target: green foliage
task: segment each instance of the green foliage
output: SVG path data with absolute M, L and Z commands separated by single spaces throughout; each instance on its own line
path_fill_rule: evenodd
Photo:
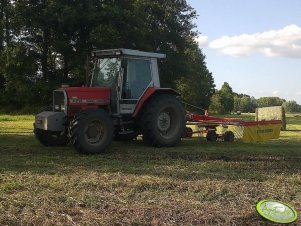
M 257 98 L 257 102 L 259 106 L 260 107 L 264 107 L 277 106 L 281 106 L 285 101 L 285 100 L 278 97 L 262 97 L 258 99 Z
M 224 82 L 224 83 L 219 91 L 220 99 L 221 97 L 221 102 L 223 106 L 226 113 L 228 113 L 232 111 L 234 106 L 234 97 L 232 89 L 228 83 L 226 82 Z
M 211 98 L 211 103 L 209 109 L 210 115 L 211 113 L 216 114 L 225 114 L 226 112 L 221 100 L 221 98 L 219 94 L 220 93 L 215 93 Z
M 239 94 L 234 94 L 234 104 L 233 111 L 236 112 L 238 111 L 243 112 L 255 112 L 255 110 L 257 107 L 257 103 L 255 98 L 244 94 L 237 95 Z
M 221 90 L 217 90 L 211 101 L 210 109 L 210 113 L 222 114 L 227 113 L 240 111 L 241 112 L 255 112 L 256 108 L 261 107 L 283 106 L 287 112 L 301 112 L 301 106 L 295 101 L 287 101 L 278 97 L 263 97 L 256 99 L 245 94 L 238 94 L 233 92 L 229 84 L 225 82 L 222 87 Z
M 0 8 L 0 44 L 1 58 L 0 66 L 1 70 L 0 77 L 0 83 L 1 93 L 5 92 L 7 97 L 0 99 L 1 103 L 5 102 L 21 107 L 25 104 L 44 104 L 51 101 L 51 93 L 53 89 L 59 87 L 61 83 L 81 85 L 85 83 L 85 64 L 87 56 L 94 49 L 117 48 L 121 47 L 166 53 L 167 57 L 166 61 L 159 65 L 161 69 L 161 86 L 176 88 L 181 83 L 195 93 L 190 97 L 182 86 L 178 87 L 186 101 L 205 108 L 209 106 L 209 101 L 214 89 L 214 82 L 211 74 L 206 67 L 204 54 L 198 48 L 194 39 L 198 33 L 194 30 L 195 26 L 192 21 L 196 18 L 196 11 L 187 4 L 186 0 L 147 1 L 143 0 L 132 1 L 128 0 L 104 1 L 91 0 L 69 1 L 33 1 L 21 0 L 19 1 L 4 1 Z M 9 92 L 17 92 L 13 98 Z M 18 84 L 14 89 L 10 84 Z M 22 53 L 20 45 L 24 49 Z M 18 55 L 12 55 L 15 51 Z
M 208 70 L 206 66 L 204 54 L 203 56 L 202 51 L 196 48 L 194 51 L 187 51 L 187 59 L 189 60 L 188 65 L 189 63 L 188 75 L 182 77 L 176 81 L 176 88 L 181 94 L 183 101 L 200 108 L 204 109 L 208 109 L 210 104 L 210 99 L 214 92 L 214 87 L 215 87 L 212 75 Z M 185 108 L 191 111 L 198 111 L 198 109 L 194 107 L 187 106 Z
M 301 106 L 296 103 L 298 102 L 294 101 L 287 101 L 278 97 L 262 97 L 256 100 L 255 98 L 244 94 L 235 94 L 234 97 L 234 106 L 233 110 L 234 112 L 238 111 L 245 112 L 254 112 L 257 107 L 266 107 L 279 106 L 283 106 L 286 112 L 301 112 Z
M 209 111 L 210 113 L 221 114 L 229 113 L 233 110 L 234 106 L 234 95 L 232 89 L 228 83 L 226 82 L 224 82 L 224 83 L 220 90 L 216 91 L 216 93 L 212 96 Z
M 5 46 L 4 50 L 1 55 L 1 62 L 6 62 L 2 64 L 0 75 L 1 73 L 3 77 L 4 90 L 3 88 L 2 93 L 2 103 L 12 105 L 18 107 L 23 107 L 28 104 L 31 104 L 33 100 L 32 97 L 32 90 L 34 82 L 34 78 L 37 68 L 36 62 L 32 58 L 33 52 L 21 43 L 18 43 L 14 45 Z
M 286 112 L 301 112 L 301 105 L 298 105 L 296 101 L 287 101 L 282 104 L 282 105 L 284 108 Z

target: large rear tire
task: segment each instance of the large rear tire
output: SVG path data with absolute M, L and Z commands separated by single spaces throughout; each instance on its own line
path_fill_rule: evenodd
M 107 113 L 103 109 L 92 110 L 87 110 L 82 112 L 78 114 L 72 122 L 70 128 L 70 138 L 71 142 L 77 151 L 81 153 L 88 154 L 94 154 L 103 153 L 111 143 L 114 136 L 113 132 L 114 132 L 113 124 L 111 119 Z
M 148 144 L 152 146 L 159 147 L 170 147 L 175 145 L 180 142 L 185 126 L 186 121 L 185 116 L 185 112 L 183 107 L 181 103 L 177 100 L 175 96 L 170 94 L 160 94 L 162 95 L 155 96 L 146 104 L 140 117 L 140 126 L 143 136 L 144 141 Z
M 56 132 L 48 131 L 36 128 L 34 128 L 34 133 L 39 142 L 45 146 L 65 146 L 68 144 L 69 140 L 65 132 Z

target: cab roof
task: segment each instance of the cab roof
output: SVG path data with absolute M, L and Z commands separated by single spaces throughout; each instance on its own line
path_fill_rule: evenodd
M 104 56 L 112 57 L 114 56 L 118 56 L 122 55 L 127 56 L 146 57 L 151 58 L 166 58 L 166 55 L 164 54 L 151 52 L 147 52 L 136 50 L 120 48 L 121 49 L 114 49 L 98 50 L 92 51 L 93 56 L 99 57 Z

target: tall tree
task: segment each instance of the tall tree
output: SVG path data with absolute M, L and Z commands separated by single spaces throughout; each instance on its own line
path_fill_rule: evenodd
M 196 17 L 196 13 L 194 9 L 189 6 L 185 0 L 169 0 L 163 1 L 159 0 L 149 1 L 142 0 L 136 1 L 135 8 L 138 15 L 140 28 L 143 33 L 141 41 L 136 43 L 137 48 L 153 51 L 159 51 L 167 54 L 168 57 L 164 63 L 160 65 L 161 71 L 161 82 L 162 86 L 175 88 L 176 84 L 175 83 L 176 80 L 189 75 L 189 59 L 186 51 L 191 49 L 196 50 L 196 48 L 191 46 L 191 41 L 198 34 L 192 30 L 196 27 L 193 21 Z
M 214 94 L 211 98 L 211 103 L 209 108 L 209 112 L 211 113 L 218 114 L 222 114 L 226 113 L 223 105 L 222 102 L 221 98 L 218 92 Z
M 224 83 L 219 91 L 220 99 L 221 97 L 221 102 L 224 107 L 225 112 L 228 113 L 232 111 L 234 106 L 234 97 L 232 89 L 228 83 L 226 82 L 224 82 Z
M 2 52 L 4 45 L 4 30 L 5 32 L 4 25 L 4 18 L 5 18 L 4 14 L 5 4 L 5 0 L 1 0 L 0 9 L 0 53 Z
M 184 101 L 199 108 L 208 109 L 210 104 L 210 99 L 215 92 L 215 88 L 214 81 L 212 75 L 207 68 L 205 61 L 205 57 L 200 49 L 197 48 L 187 51 L 189 62 L 189 75 L 181 78 L 177 80 L 177 88 L 181 94 Z M 188 106 L 187 104 L 186 108 L 193 111 L 197 111 L 197 108 Z
M 12 2 L 9 0 L 1 0 L 0 11 L 0 27 L 1 31 L 0 38 L 0 50 L 3 50 L 4 42 L 5 42 L 7 46 L 9 44 L 11 39 L 10 32 L 11 23 L 10 23 L 12 16 L 13 18 L 12 6 Z

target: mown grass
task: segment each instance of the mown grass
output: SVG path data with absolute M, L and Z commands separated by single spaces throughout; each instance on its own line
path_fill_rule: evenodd
M 229 144 L 220 142 L 210 143 L 196 139 L 185 140 L 176 148 L 162 148 L 158 149 L 145 146 L 141 139 L 128 143 L 114 142 L 106 154 L 90 156 L 80 155 L 70 146 L 59 148 L 50 148 L 41 146 L 32 135 L 33 116 L 18 116 L 0 115 L 0 225 L 213 225 L 276 225 L 261 218 L 255 211 L 255 205 L 259 200 L 271 198 L 290 203 L 300 214 L 301 206 L 301 131 L 301 117 L 288 116 L 288 131 L 282 132 L 279 140 L 252 144 L 245 144 L 239 141 Z M 299 220 L 291 225 L 301 225 Z

